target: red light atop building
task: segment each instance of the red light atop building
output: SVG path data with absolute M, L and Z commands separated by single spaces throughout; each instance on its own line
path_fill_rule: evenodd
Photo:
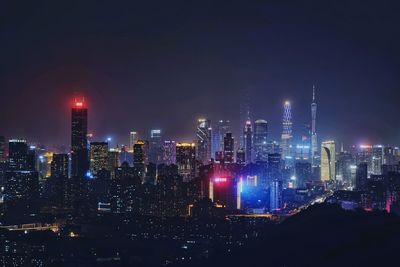
M 73 107 L 76 108 L 84 108 L 85 104 L 85 102 L 84 98 L 80 99 L 76 99 L 75 97 Z

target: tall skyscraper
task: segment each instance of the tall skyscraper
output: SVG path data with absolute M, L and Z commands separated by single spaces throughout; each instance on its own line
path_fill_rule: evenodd
M 136 131 L 132 131 L 130 132 L 129 145 L 129 151 L 131 152 L 133 151 L 133 147 L 136 142 L 138 138 L 138 135 Z
M 168 165 L 175 164 L 176 164 L 176 142 L 171 140 L 166 140 L 165 142 L 164 140 L 163 151 L 163 163 Z
M 56 177 L 63 177 L 68 178 L 69 170 L 68 171 L 69 163 L 69 159 L 68 154 L 53 154 L 53 156 L 51 164 L 51 176 Z
M 267 121 L 259 119 L 255 121 L 254 126 L 254 140 L 253 144 L 255 156 L 255 161 L 260 161 L 267 162 L 268 158 L 267 135 L 268 137 L 268 125 Z
M 244 142 L 245 158 L 246 164 L 248 164 L 252 162 L 253 153 L 253 136 L 252 125 L 250 120 L 247 120 L 245 125 L 244 132 L 243 137 L 244 135 Z
M 197 136 L 197 158 L 202 164 L 206 164 L 210 161 L 211 157 L 211 139 L 212 133 L 211 124 L 210 120 L 206 119 L 199 119 L 198 121 L 196 134 Z
M 214 159 L 217 151 L 223 151 L 224 147 L 224 138 L 227 133 L 232 131 L 231 130 L 230 121 L 228 120 L 219 120 L 217 125 L 213 126 L 212 133 L 213 138 L 212 141 L 212 153 L 211 155 Z
M 227 132 L 224 138 L 224 161 L 227 163 L 233 163 L 234 161 L 234 139 L 231 132 Z
M 366 190 L 368 174 L 368 165 L 366 162 L 362 162 L 357 165 L 356 174 L 356 190 L 357 190 L 361 191 Z
M 189 181 L 193 179 L 195 175 L 196 167 L 196 148 L 194 143 L 177 143 L 176 146 L 176 163 L 178 167 L 178 173 L 182 176 L 184 181 Z
M 91 142 L 90 145 L 90 166 L 91 174 L 95 177 L 97 177 L 98 172 L 103 169 L 107 170 L 108 168 L 108 143 L 106 142 Z
M 382 165 L 384 162 L 384 147 L 381 145 L 374 145 L 372 149 L 372 174 L 376 175 L 380 175 L 381 173 L 381 169 Z
M 292 130 L 292 120 L 291 105 L 289 101 L 285 101 L 284 106 L 283 119 L 282 123 L 283 129 L 282 133 L 281 138 L 282 159 L 286 160 L 288 157 L 292 156 L 291 153 Z
M 12 139 L 10 140 L 9 141 L 9 149 L 8 166 L 8 170 L 25 170 L 32 169 L 27 166 L 30 165 L 28 162 L 28 145 L 24 139 Z
M 325 141 L 321 143 L 321 180 L 324 181 L 335 181 L 336 179 L 336 155 L 335 142 L 333 141 Z
M 135 143 L 134 148 L 133 155 L 134 159 L 134 163 L 135 165 L 140 164 L 145 164 L 146 158 L 146 156 L 145 141 L 141 140 L 139 140 Z
M 71 159 L 72 171 L 71 175 L 76 178 L 84 178 L 88 174 L 89 168 L 89 162 L 88 143 L 87 139 L 88 131 L 88 109 L 86 108 L 84 100 L 75 100 L 74 106 L 72 108 L 71 113 L 72 117 L 71 124 Z
M 282 206 L 282 181 L 280 180 L 274 179 L 276 180 L 271 181 L 270 188 L 270 210 L 271 212 L 275 212 L 280 210 Z
M 160 164 L 162 161 L 162 146 L 163 146 L 161 134 L 161 130 L 157 129 L 152 129 L 154 130 L 151 130 L 149 149 L 149 161 L 152 163 L 156 164 Z
M 6 160 L 7 159 L 6 154 L 6 141 L 4 136 L 0 136 L 0 163 L 4 163 Z
M 316 164 L 316 156 L 318 153 L 318 148 L 316 128 L 316 121 L 317 107 L 315 95 L 315 86 L 313 86 L 313 94 L 311 108 L 311 161 L 313 166 L 317 165 Z

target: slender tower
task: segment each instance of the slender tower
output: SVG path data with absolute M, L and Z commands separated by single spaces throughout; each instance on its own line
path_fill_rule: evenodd
M 315 157 L 318 152 L 317 136 L 316 129 L 316 120 L 317 106 L 315 98 L 315 87 L 313 84 L 313 93 L 311 107 L 311 120 L 312 118 L 311 125 L 311 155 L 312 165 L 315 166 Z
M 284 106 L 283 120 L 282 124 L 283 128 L 281 139 L 282 157 L 282 159 L 286 159 L 287 157 L 291 156 L 291 151 L 292 127 L 292 121 L 291 104 L 289 101 L 285 101 Z

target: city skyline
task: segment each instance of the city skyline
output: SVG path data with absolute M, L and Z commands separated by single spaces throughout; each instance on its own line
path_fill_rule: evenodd
M 400 132 L 397 122 L 399 87 L 397 79 L 399 56 L 397 49 L 399 42 L 394 11 L 365 2 L 361 7 L 354 3 L 347 3 L 345 11 L 333 4 L 320 4 L 316 0 L 301 4 L 256 3 L 242 6 L 240 1 L 233 1 L 230 7 L 205 1 L 202 5 L 184 4 L 177 6 L 160 5 L 154 20 L 143 19 L 143 15 L 154 11 L 144 2 L 136 7 L 141 14 L 126 11 L 117 6 L 83 4 L 78 11 L 72 4 L 37 4 L 26 14 L 13 4 L 7 4 L 1 11 L 6 19 L 2 36 L 5 49 L 0 54 L 3 60 L 0 72 L 0 87 L 5 101 L 0 107 L 0 133 L 9 136 L 24 136 L 35 141 L 67 144 L 68 100 L 76 92 L 86 96 L 91 108 L 89 128 L 96 129 L 96 136 L 115 135 L 115 139 L 126 139 L 126 133 L 133 128 L 143 133 L 158 127 L 170 138 L 191 138 L 195 121 L 201 116 L 213 120 L 230 119 L 234 128 L 239 128 L 241 93 L 245 89 L 250 97 L 253 119 L 263 119 L 269 121 L 271 137 L 279 139 L 282 101 L 290 100 L 293 106 L 294 133 L 305 123 L 309 123 L 310 90 L 315 84 L 318 97 L 318 134 L 321 139 L 334 139 L 348 143 L 395 143 L 399 140 Z M 110 21 L 107 28 L 101 18 L 118 13 L 120 19 Z M 385 13 L 385 20 L 379 20 L 373 15 Z M 28 53 L 22 65 L 18 59 L 24 56 L 21 51 Z M 48 127 L 38 126 L 37 120 L 44 121 Z M 63 10 L 63 16 L 57 16 L 55 10 Z M 223 22 L 218 21 L 218 15 L 225 18 Z M 21 105 L 28 107 L 23 110 L 17 109 Z M 181 105 L 171 105 L 177 100 Z M 203 40 L 213 40 L 210 44 Z

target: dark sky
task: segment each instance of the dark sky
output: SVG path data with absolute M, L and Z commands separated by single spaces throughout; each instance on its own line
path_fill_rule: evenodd
M 363 141 L 400 144 L 400 80 L 400 4 L 396 1 L 193 1 L 0 1 L 0 133 L 10 137 L 24 136 L 27 140 L 69 145 L 70 101 L 76 94 L 84 95 L 89 103 L 90 129 L 101 140 L 110 135 L 125 143 L 131 128 L 145 134 L 153 127 L 162 128 L 164 136 L 182 139 L 194 138 L 195 121 L 199 114 L 213 119 L 230 119 L 238 126 L 240 94 L 244 89 L 250 93 L 253 119 L 262 118 L 269 121 L 271 138 L 278 138 L 281 130 L 282 104 L 286 98 L 293 102 L 293 116 L 296 134 L 302 124 L 309 123 L 312 84 L 317 86 L 318 114 L 317 129 L 322 139 L 332 137 L 347 144 Z

